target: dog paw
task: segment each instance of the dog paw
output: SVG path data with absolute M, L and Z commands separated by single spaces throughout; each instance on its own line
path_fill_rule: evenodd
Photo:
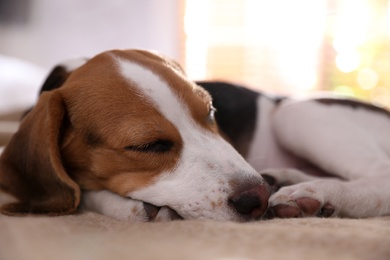
M 282 218 L 317 217 L 330 217 L 335 215 L 335 206 L 326 199 L 326 195 L 320 190 L 316 190 L 315 183 L 303 183 L 300 184 L 282 188 L 270 197 L 269 204 L 269 208 L 267 214 L 267 218 L 273 218 L 275 217 Z
M 322 207 L 320 202 L 314 199 L 308 198 L 301 198 L 296 200 L 295 200 L 293 205 L 289 204 L 279 204 L 269 208 L 269 212 L 267 214 L 268 218 L 276 218 L 274 217 L 283 218 L 289 218 L 312 217 L 331 217 L 335 210 L 333 205 L 329 203 L 325 203 Z

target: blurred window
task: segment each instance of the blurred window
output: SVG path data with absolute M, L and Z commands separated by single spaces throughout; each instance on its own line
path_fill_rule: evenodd
M 390 106 L 390 0 L 293 0 L 186 0 L 185 14 L 186 58 L 185 66 L 189 76 L 194 79 L 222 79 L 245 84 L 251 87 L 279 93 L 296 93 L 327 90 L 340 94 L 362 98 L 383 106 Z

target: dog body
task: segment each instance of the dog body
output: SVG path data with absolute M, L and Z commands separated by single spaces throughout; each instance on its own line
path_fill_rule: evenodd
M 281 217 L 319 216 L 364 217 L 386 215 L 390 214 L 390 140 L 388 136 L 390 132 L 390 113 L 377 107 L 353 100 L 323 97 L 300 99 L 267 96 L 232 84 L 220 83 L 198 82 L 213 95 L 214 105 L 217 109 L 217 122 L 251 165 L 264 176 L 277 188 L 284 186 L 270 197 L 269 204 L 271 214 Z M 234 121 L 242 127 L 237 133 L 230 127 Z
M 91 59 L 65 64 L 54 69 L 42 87 L 42 93 L 37 104 L 23 119 L 20 128 L 5 149 L 0 159 L 0 187 L 17 198 L 18 202 L 4 205 L 1 212 L 11 215 L 30 213 L 56 215 L 73 213 L 80 207 L 117 218 L 147 221 L 183 218 L 245 221 L 263 218 L 268 207 L 267 217 L 335 216 L 364 217 L 390 214 L 390 173 L 390 144 L 386 137 L 390 127 L 390 120 L 386 111 L 356 102 L 327 99 L 296 100 L 284 98 L 271 98 L 256 92 L 229 84 L 199 82 L 207 91 L 187 79 L 180 67 L 169 59 L 144 51 L 131 50 L 106 52 Z M 307 174 L 333 175 L 324 179 Z M 271 184 L 270 188 L 258 172 L 262 173 Z M 271 188 L 275 191 L 270 198 Z

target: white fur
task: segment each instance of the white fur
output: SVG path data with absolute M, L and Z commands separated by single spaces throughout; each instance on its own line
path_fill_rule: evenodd
M 346 105 L 327 105 L 311 100 L 302 101 L 287 100 L 272 111 L 272 117 L 269 117 L 269 127 L 273 133 L 273 139 L 279 146 L 293 154 L 312 163 L 321 169 L 345 180 L 345 181 L 323 178 L 316 178 L 310 177 L 296 170 L 280 169 L 261 169 L 263 173 L 273 176 L 280 183 L 291 183 L 296 185 L 284 187 L 270 197 L 269 206 L 286 205 L 297 207 L 297 201 L 302 198 L 309 198 L 320 202 L 320 209 L 329 202 L 335 209 L 332 216 L 355 217 L 365 217 L 385 215 L 390 215 L 390 116 L 364 108 L 353 108 Z M 261 143 L 254 143 L 254 146 L 261 146 Z
M 390 168 L 390 140 L 389 136 L 390 130 L 390 118 L 382 113 L 375 112 L 362 108 L 356 110 L 346 105 L 342 106 L 338 105 L 327 105 L 321 104 L 315 101 L 307 101 L 293 102 L 285 103 L 274 115 L 273 122 L 273 128 L 279 143 L 285 148 L 293 152 L 297 155 L 308 159 L 314 164 L 319 166 L 324 170 L 331 173 L 337 172 L 340 177 L 350 180 L 369 175 L 378 175 L 389 174 Z
M 277 108 L 275 102 L 266 96 L 260 94 L 257 101 L 258 105 L 256 123 L 255 134 L 252 141 L 248 155 L 245 159 L 258 171 L 270 168 L 282 168 L 295 167 L 296 161 L 291 158 L 282 148 L 277 142 L 273 127 L 271 123 L 275 112 Z
M 100 213 L 104 215 L 112 217 L 121 220 L 147 221 L 148 217 L 144 209 L 143 202 L 125 198 L 106 190 L 102 190 L 100 191 L 84 191 L 83 194 L 81 204 L 81 208 Z

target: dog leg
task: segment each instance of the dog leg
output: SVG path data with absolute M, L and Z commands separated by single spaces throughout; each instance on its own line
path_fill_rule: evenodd
M 83 191 L 82 200 L 80 208 L 82 210 L 93 211 L 120 220 L 143 221 L 167 221 L 181 219 L 174 211 L 167 207 L 158 207 L 151 204 L 129 198 L 122 197 L 106 190 L 99 191 Z
M 334 178 L 330 178 L 326 179 L 318 178 L 289 186 L 283 187 L 272 195 L 269 200 L 269 204 L 268 217 L 279 217 L 284 218 L 317 216 L 318 217 L 350 217 L 354 218 L 363 217 L 370 217 L 390 214 L 390 203 L 387 201 L 390 196 L 390 177 L 384 180 L 383 177 L 368 177 L 352 181 L 341 181 Z M 298 178 L 305 179 L 302 174 L 295 170 L 282 170 L 279 172 L 266 172 L 278 182 L 284 183 L 287 181 L 298 181 Z M 286 171 L 292 174 L 291 178 L 285 175 Z M 308 176 L 310 179 L 315 177 Z
M 390 140 L 388 136 L 390 129 L 390 122 L 389 117 L 383 114 L 341 106 L 326 106 L 314 101 L 305 101 L 291 104 L 281 108 L 275 112 L 272 123 L 278 144 L 285 150 L 311 163 L 322 170 L 345 180 L 353 180 L 368 176 L 375 176 L 390 175 Z
M 390 121 L 388 115 L 363 109 L 358 110 L 344 106 L 327 106 L 314 101 L 309 101 L 287 105 L 274 113 L 273 126 L 279 145 L 289 152 L 340 178 L 340 180 L 334 179 L 326 179 L 308 180 L 300 174 L 294 174 L 290 177 L 279 177 L 283 173 L 271 174 L 280 181 L 290 180 L 293 184 L 300 180 L 304 182 L 282 188 L 271 196 L 269 203 L 271 212 L 280 217 L 322 216 L 327 217 L 335 216 L 355 218 L 390 215 L 390 203 L 386 201 L 390 198 L 390 142 L 388 136 L 390 129 Z

